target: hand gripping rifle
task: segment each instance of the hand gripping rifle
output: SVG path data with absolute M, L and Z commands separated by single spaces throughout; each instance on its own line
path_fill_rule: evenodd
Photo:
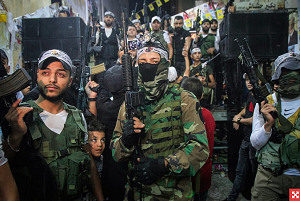
M 134 117 L 139 117 L 137 108 L 140 106 L 144 105 L 144 99 L 145 99 L 142 93 L 138 92 L 138 88 L 134 79 L 134 76 L 132 64 L 132 60 L 130 55 L 128 52 L 128 45 L 126 37 L 126 33 L 127 32 L 123 31 L 124 43 L 124 53 L 122 56 L 122 68 L 123 78 L 124 88 L 126 92 L 125 96 L 125 100 L 126 116 L 127 120 L 131 119 Z M 137 162 L 137 158 L 141 158 L 141 150 L 137 143 L 134 147 L 135 150 L 133 154 L 133 160 L 135 164 Z M 130 183 L 131 188 L 133 188 L 133 182 L 132 180 L 134 176 L 134 172 L 130 172 L 130 180 L 129 185 Z M 125 30 L 125 15 L 123 11 L 122 16 L 123 30 Z M 142 185 L 140 185 L 140 196 L 142 196 Z M 130 192 L 129 197 L 133 199 L 133 195 L 131 194 L 134 192 Z
M 247 40 L 246 38 L 243 39 L 246 45 L 246 51 L 244 47 L 244 46 L 240 44 L 237 38 L 234 41 L 237 43 L 240 49 L 241 53 L 243 66 L 244 70 L 249 78 L 251 84 L 253 88 L 252 91 L 254 97 L 259 106 L 260 107 L 261 107 L 260 103 L 263 101 L 267 102 L 266 97 L 271 94 L 272 94 L 272 89 L 269 83 L 265 83 L 265 85 L 261 87 L 259 85 L 258 80 L 259 74 L 261 75 L 257 68 L 258 63 L 257 62 L 252 53 Z M 270 113 L 274 119 L 278 118 L 278 116 L 277 112 L 270 112 Z
M 31 78 L 27 72 L 24 68 L 21 68 L 17 70 L 11 75 L 0 77 L 0 123 L 4 139 L 7 139 L 8 135 L 12 132 L 10 126 L 6 120 L 5 117 L 6 114 L 12 105 L 17 99 L 16 98 L 16 93 L 21 90 L 28 86 L 31 82 Z M 24 122 L 28 123 L 32 121 L 33 115 L 32 111 L 31 111 L 24 116 Z M 5 69 L 1 61 L 0 68 L 3 66 L 3 69 Z M 23 104 L 22 106 L 30 107 L 30 105 L 25 105 Z

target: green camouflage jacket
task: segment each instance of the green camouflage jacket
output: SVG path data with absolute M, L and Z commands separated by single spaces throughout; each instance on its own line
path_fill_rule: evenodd
M 191 93 L 182 90 L 176 86 L 170 86 L 163 96 L 163 97 L 156 101 L 151 102 L 142 108 L 146 135 L 140 142 L 144 157 L 157 158 L 160 156 L 164 156 L 171 166 L 171 172 L 167 175 L 157 180 L 153 185 L 142 185 L 142 192 L 143 200 L 192 200 L 193 194 L 191 183 L 191 176 L 194 176 L 204 164 L 208 157 L 209 151 L 205 128 L 199 117 L 197 106 L 197 101 Z M 133 154 L 134 148 L 128 149 L 124 146 L 121 140 L 122 136 L 122 128 L 126 120 L 125 105 L 123 104 L 120 109 L 113 138 L 111 142 L 111 146 L 113 157 L 116 161 L 120 161 L 129 160 Z M 139 187 L 134 187 L 134 200 L 139 200 Z M 129 163 L 129 169 L 133 168 L 134 164 Z M 130 188 L 129 185 L 127 185 L 127 194 Z

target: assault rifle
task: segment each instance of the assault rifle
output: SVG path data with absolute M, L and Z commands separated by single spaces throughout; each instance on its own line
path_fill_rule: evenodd
M 83 113 L 85 113 L 87 98 L 85 92 L 85 86 L 87 82 L 85 75 L 85 66 L 86 68 L 88 54 L 87 53 L 87 48 L 90 37 L 90 20 L 88 20 L 88 22 L 85 28 L 84 35 L 83 39 L 82 44 L 81 61 L 79 71 L 80 69 L 80 83 L 78 97 L 77 104 L 77 108 L 81 110 L 82 110 Z
M 102 49 L 102 32 L 100 32 L 99 42 L 100 42 L 99 46 L 95 46 L 96 40 L 96 35 L 98 28 L 101 28 L 97 26 L 96 25 L 96 21 L 100 26 L 100 22 L 97 16 L 98 10 L 97 12 L 97 7 L 94 0 L 92 2 L 92 7 L 93 11 L 92 16 L 92 35 L 88 41 L 87 53 L 90 54 L 94 52 L 99 53 L 101 53 Z M 88 24 L 90 23 L 89 21 Z M 90 29 L 89 32 L 90 34 Z
M 134 117 L 139 117 L 137 109 L 140 106 L 144 105 L 144 100 L 145 98 L 141 92 L 138 92 L 138 87 L 136 86 L 136 82 L 134 79 L 134 74 L 132 64 L 132 60 L 130 55 L 128 52 L 128 44 L 126 38 L 126 33 L 127 32 L 123 31 L 124 43 L 124 53 L 121 58 L 122 62 L 122 69 L 124 88 L 126 92 L 125 96 L 125 100 L 126 116 L 127 120 L 131 119 Z M 141 158 L 141 151 L 140 153 L 141 148 L 140 147 L 139 148 L 138 143 L 134 146 L 135 151 L 133 154 L 133 160 L 135 164 L 137 162 L 137 158 Z M 123 30 L 125 30 L 125 15 L 123 11 L 122 16 Z M 130 181 L 129 183 L 132 188 L 133 183 L 132 178 L 133 180 L 133 173 L 130 173 Z M 140 186 L 140 196 L 142 196 L 142 186 Z M 129 196 L 132 200 L 134 195 L 130 195 L 134 192 L 131 192 Z M 140 197 L 140 200 L 142 200 L 142 197 Z
M 131 16 L 131 20 L 132 22 L 135 18 L 136 20 L 136 12 L 138 3 L 136 3 L 135 8 L 136 9 L 132 10 Z
M 201 10 L 199 15 L 199 10 L 201 9 L 198 9 L 197 12 L 197 16 L 194 22 L 194 26 L 196 30 L 196 35 L 198 35 L 201 29 L 200 23 L 201 17 Z
M 83 39 L 82 44 L 81 61 L 79 70 L 80 76 L 80 85 L 78 91 L 77 108 L 81 110 L 82 110 L 83 114 L 86 114 L 87 104 L 87 97 L 85 91 L 85 87 L 88 81 L 89 76 L 97 74 L 105 71 L 105 67 L 104 63 L 98 65 L 93 67 L 87 66 L 87 64 L 89 61 L 90 52 L 88 52 L 89 48 L 88 42 L 90 41 L 90 21 L 88 21 L 87 25 L 86 25 Z M 94 87 L 96 88 L 91 88 L 92 91 L 97 92 L 98 92 L 99 87 Z
M 237 43 L 241 51 L 242 63 L 243 68 L 249 78 L 251 84 L 253 88 L 252 91 L 254 97 L 260 108 L 260 104 L 263 100 L 267 102 L 266 97 L 271 94 L 272 94 L 272 89 L 269 83 L 265 82 L 264 86 L 260 87 L 258 82 L 258 78 L 257 78 L 260 73 L 257 68 L 258 64 L 252 53 L 247 40 L 246 38 L 243 39 L 246 45 L 246 50 L 242 44 L 241 46 L 237 38 L 234 41 Z M 270 112 L 270 113 L 275 120 L 278 116 L 277 112 Z M 261 80 L 262 79 L 264 79 L 261 75 Z
M 16 98 L 16 93 L 21 90 L 28 86 L 31 82 L 31 78 L 27 72 L 24 68 L 21 68 L 17 70 L 11 75 L 6 76 L 0 78 L 0 117 L 1 127 L 4 137 L 5 140 L 11 132 L 11 129 L 7 121 L 6 122 L 5 116 L 8 111 L 12 105 L 17 99 Z M 33 115 L 31 111 L 24 116 L 24 122 L 28 122 L 32 121 Z M 1 64 L 2 66 L 0 68 L 3 66 L 2 61 Z
M 149 18 L 148 11 L 147 12 L 148 7 L 146 1 L 147 0 L 144 0 L 143 6 L 144 16 L 144 22 L 145 26 L 144 30 L 146 30 L 150 32 Z
M 127 119 L 130 119 L 137 116 L 138 115 L 137 108 L 138 106 L 142 106 L 144 103 L 144 97 L 142 93 L 138 92 L 138 88 L 134 79 L 134 74 L 132 64 L 132 60 L 130 55 L 128 51 L 128 44 L 127 40 L 124 40 L 124 53 L 122 56 L 122 68 L 123 78 L 124 88 L 126 92 L 125 99 L 126 111 L 126 115 Z M 124 13 L 122 13 L 122 19 L 124 16 L 123 23 L 123 29 L 125 29 L 125 20 Z M 126 38 L 126 34 L 124 31 L 124 38 Z

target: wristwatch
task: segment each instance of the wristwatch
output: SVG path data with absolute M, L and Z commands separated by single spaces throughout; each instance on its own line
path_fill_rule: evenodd
M 241 117 L 237 119 L 237 123 L 240 123 L 241 119 L 243 118 Z

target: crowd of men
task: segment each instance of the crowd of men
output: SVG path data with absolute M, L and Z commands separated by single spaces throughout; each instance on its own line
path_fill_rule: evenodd
M 219 60 L 210 61 L 219 51 L 218 21 L 214 20 L 202 20 L 201 30 L 192 41 L 190 33 L 183 28 L 184 22 L 182 16 L 175 16 L 173 32 L 165 31 L 160 16 L 154 16 L 151 20 L 151 30 L 143 30 L 140 20 L 135 19 L 126 26 L 126 38 L 120 39 L 113 25 L 116 16 L 108 10 L 104 16 L 104 26 L 98 26 L 94 33 L 96 40 L 93 47 L 101 47 L 93 54 L 95 65 L 104 63 L 106 71 L 90 78 L 85 88 L 88 104 L 89 115 L 84 114 L 72 104 L 73 94 L 69 89 L 75 76 L 75 67 L 66 52 L 54 49 L 42 52 L 38 62 L 37 79 L 37 87 L 23 97 L 18 97 L 4 117 L 11 129 L 10 133 L 5 133 L 0 153 L 0 200 L 121 200 L 206 200 L 211 183 L 213 147 L 214 143 L 215 121 L 209 109 L 216 103 L 214 90 L 218 84 L 220 68 Z M 226 200 L 236 200 L 249 168 L 256 177 L 252 193 L 252 200 L 276 200 L 289 197 L 289 188 L 300 188 L 300 149 L 298 145 L 300 136 L 300 55 L 287 53 L 278 57 L 275 62 L 275 70 L 272 80 L 278 87 L 275 93 L 267 97 L 268 102 L 256 103 L 252 93 L 253 87 L 246 73 L 243 77 L 249 92 L 246 107 L 233 118 L 233 127 L 238 130 L 243 123 L 244 138 L 240 148 L 237 172 L 232 191 Z M 123 82 L 124 67 L 132 69 L 133 81 L 137 86 L 135 99 L 127 90 Z M 1 51 L 2 68 L 9 69 L 6 53 Z M 32 120 L 24 123 L 24 115 L 32 113 Z M 278 112 L 278 118 L 273 117 L 270 112 Z M 121 63 L 129 56 L 132 62 Z M 129 104 L 136 100 L 139 104 Z M 134 112 L 130 113 L 133 105 Z

